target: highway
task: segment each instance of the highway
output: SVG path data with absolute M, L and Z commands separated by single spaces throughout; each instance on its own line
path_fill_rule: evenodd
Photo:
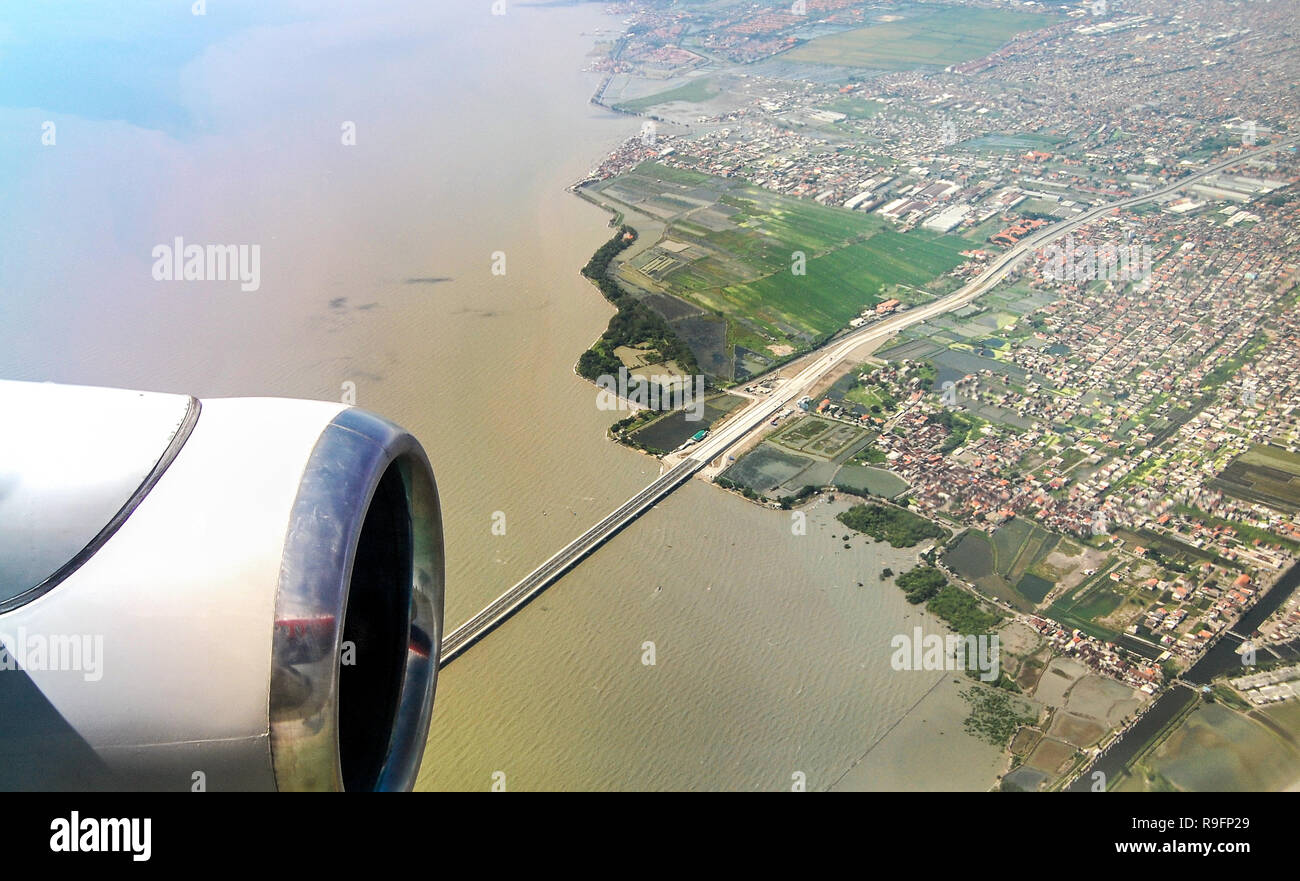
M 663 474 L 573 541 L 485 608 L 444 638 L 440 658 L 440 667 L 447 664 L 565 573 L 584 557 L 666 495 L 690 478 L 705 463 L 692 458 L 688 458 Z
M 858 329 L 833 342 L 795 375 L 781 382 L 770 395 L 749 406 L 690 451 L 690 456 L 709 462 L 721 455 L 781 410 L 808 392 L 822 377 L 863 343 L 892 335 L 909 326 L 967 305 L 1004 279 L 1025 255 L 1066 235 L 1107 213 L 1162 198 L 1199 180 L 1256 156 L 1290 147 L 1300 140 L 1291 139 L 1216 163 L 1157 190 L 1094 207 L 1076 217 L 1037 231 L 991 262 L 984 272 L 960 289 L 940 299 Z
M 768 395 L 741 409 L 718 429 L 683 453 L 663 457 L 668 470 L 443 639 L 439 666 L 448 664 L 633 520 L 752 433 L 760 430 L 776 414 L 799 398 L 863 343 L 891 335 L 909 326 L 965 306 L 1004 279 L 1023 256 L 1109 212 L 1159 199 L 1210 175 L 1257 156 L 1288 148 L 1300 141 L 1299 136 L 1213 164 L 1158 190 L 1093 207 L 1082 214 L 1031 234 L 991 262 L 979 276 L 950 295 L 858 329 L 829 344 L 793 376 L 784 380 Z

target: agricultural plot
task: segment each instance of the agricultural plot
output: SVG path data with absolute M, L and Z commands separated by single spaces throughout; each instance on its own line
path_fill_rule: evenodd
M 1149 788 L 1161 788 L 1161 782 L 1185 791 L 1230 792 L 1259 792 L 1283 789 L 1300 779 L 1300 751 L 1293 740 L 1248 717 L 1216 703 L 1201 705 L 1149 756 L 1141 762 L 1134 776 Z
M 1027 760 L 1027 765 L 1044 773 L 1051 777 L 1055 777 L 1068 768 L 1076 749 L 1066 743 L 1048 737 L 1044 737 Z
M 700 78 L 673 89 L 639 98 L 622 101 L 615 105 L 615 109 L 627 112 L 638 113 L 656 106 L 673 102 L 701 103 L 715 96 L 722 90 L 706 78 Z
M 665 224 L 659 240 L 615 267 L 616 278 L 674 325 L 707 374 L 724 380 L 741 379 L 810 347 L 842 328 L 898 285 L 926 286 L 965 260 L 960 253 L 968 245 L 958 237 L 917 230 L 905 234 L 889 229 L 879 217 L 783 196 L 745 184 L 648 162 L 614 179 L 593 185 L 588 192 L 612 209 L 641 213 Z M 715 327 L 704 328 L 705 322 L 725 327 L 721 343 Z
M 880 24 L 817 38 L 785 55 L 790 60 L 808 63 L 861 67 L 882 70 L 906 70 L 924 66 L 945 66 L 979 58 L 992 52 L 1018 34 L 1049 26 L 1056 18 L 1037 14 L 986 9 L 943 7 L 932 9 L 914 8 L 908 10 L 905 20 Z
M 881 292 L 886 286 L 900 282 L 922 284 L 962 263 L 960 244 L 948 239 L 941 239 L 921 231 L 905 234 L 883 229 L 866 241 L 807 260 L 806 275 L 793 275 L 788 266 L 764 278 L 746 284 L 730 285 L 698 297 L 702 306 L 729 314 L 742 314 L 765 335 L 790 338 L 793 327 L 801 343 L 816 341 L 845 326 L 864 309 L 881 301 Z
M 1258 445 L 1234 460 L 1218 477 L 1209 485 L 1243 501 L 1258 503 L 1289 513 L 1300 511 L 1300 454 L 1267 445 Z
M 1207 561 L 1217 560 L 1217 556 L 1210 552 L 1179 541 L 1170 535 L 1143 529 L 1132 531 L 1120 529 L 1115 531 L 1115 535 L 1125 542 L 1129 547 L 1140 546 L 1156 551 L 1164 558 L 1188 566 L 1198 565 Z
M 1110 569 L 1103 569 L 1074 591 L 1057 598 L 1048 608 L 1047 615 L 1068 628 L 1077 628 L 1092 636 L 1129 646 L 1129 642 L 1113 629 L 1100 625 L 1098 621 L 1111 615 L 1127 597 L 1127 591 L 1123 594 L 1111 589 L 1112 582 L 1106 577 Z
M 813 464 L 814 460 L 786 451 L 765 442 L 752 450 L 723 472 L 720 476 L 760 493 L 764 493 L 784 484 Z
M 1024 519 L 1016 519 L 996 530 L 991 536 L 978 530 L 968 530 L 957 545 L 944 556 L 945 563 L 959 575 L 990 595 L 1003 600 L 1023 611 L 1032 611 L 1055 585 L 1057 573 L 1044 563 L 1055 549 L 1060 537 Z

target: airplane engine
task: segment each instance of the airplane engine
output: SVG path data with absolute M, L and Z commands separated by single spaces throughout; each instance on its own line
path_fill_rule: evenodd
M 386 419 L 341 404 L 269 398 L 210 398 L 0 380 L 0 707 L 0 790 L 407 790 L 416 780 L 432 711 L 443 627 L 444 567 L 440 507 L 433 474 L 419 441 Z

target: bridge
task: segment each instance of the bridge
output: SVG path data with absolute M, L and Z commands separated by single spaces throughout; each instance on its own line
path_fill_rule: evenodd
M 688 458 L 663 474 L 520 581 L 508 591 L 444 638 L 439 665 L 444 666 L 471 646 L 615 534 L 687 480 L 705 464 L 701 461 Z
M 791 403 L 863 343 L 891 335 L 911 325 L 965 306 L 1005 278 L 1025 255 L 1109 212 L 1162 198 L 1202 178 L 1257 156 L 1289 148 L 1300 142 L 1300 137 L 1294 137 L 1218 162 L 1157 190 L 1099 205 L 1072 218 L 1033 233 L 991 262 L 978 277 L 945 297 L 852 331 L 829 343 L 820 353 L 813 353 L 802 369 L 777 385 L 769 395 L 754 401 L 681 456 L 666 456 L 667 471 L 443 639 L 440 666 L 448 664 L 627 525 L 764 424 Z

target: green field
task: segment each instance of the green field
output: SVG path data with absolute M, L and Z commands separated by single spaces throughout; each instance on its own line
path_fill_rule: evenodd
M 1048 26 L 1055 18 L 1038 14 L 974 8 L 947 8 L 936 9 L 912 8 L 902 21 L 885 23 L 817 38 L 787 53 L 784 57 L 796 61 L 891 70 L 905 70 L 923 66 L 946 66 L 980 58 L 994 51 L 1018 34 Z
M 1046 614 L 1067 628 L 1077 628 L 1093 636 L 1109 641 L 1115 641 L 1118 635 L 1114 630 L 1096 623 L 1098 619 L 1104 618 L 1116 610 L 1126 597 L 1111 589 L 1112 583 L 1107 576 L 1114 566 L 1106 566 L 1078 588 L 1056 599 L 1049 607 Z
M 919 230 L 905 234 L 882 229 L 862 244 L 856 244 L 807 260 L 807 275 L 794 275 L 788 268 L 751 283 L 726 286 L 708 293 L 700 292 L 693 298 L 706 307 L 731 315 L 745 316 L 746 322 L 773 336 L 797 339 L 789 330 L 793 329 L 810 341 L 821 339 L 848 324 L 866 307 L 880 302 L 882 288 L 900 282 L 920 286 L 963 262 L 959 252 L 967 246 L 952 237 L 938 237 Z
M 623 101 L 613 105 L 615 109 L 632 113 L 639 113 L 655 106 L 675 101 L 696 103 L 705 101 L 717 95 L 720 90 L 714 87 L 707 78 L 701 78 L 670 90 L 640 98 Z
M 964 239 L 918 230 L 898 234 L 881 218 L 769 192 L 735 179 L 721 179 L 648 161 L 626 173 L 593 186 L 590 192 L 613 211 L 653 215 L 664 228 L 655 243 L 614 269 L 621 287 L 655 297 L 648 302 L 672 324 L 707 374 L 725 381 L 757 373 L 816 345 L 883 298 L 885 291 L 900 283 L 931 289 L 939 276 L 963 262 L 960 252 L 970 246 Z
M 1284 512 L 1293 513 L 1300 509 L 1300 455 L 1267 445 L 1258 445 L 1234 460 L 1210 485 L 1242 500 L 1260 503 Z

